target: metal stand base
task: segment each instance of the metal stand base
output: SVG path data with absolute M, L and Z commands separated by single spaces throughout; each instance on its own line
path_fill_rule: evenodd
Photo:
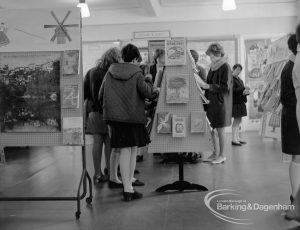
M 175 183 L 165 185 L 160 187 L 157 190 L 156 188 L 156 192 L 163 192 L 171 190 L 183 191 L 188 190 L 196 190 L 203 191 L 207 191 L 209 190 L 205 187 L 201 185 L 196 184 L 185 181 L 184 180 L 184 172 L 183 168 L 184 164 L 184 159 L 181 153 L 178 153 L 179 174 L 179 181 L 173 182 Z
M 77 192 L 77 196 L 73 197 L 0 197 L 0 201 L 77 201 L 77 210 L 75 214 L 77 220 L 78 218 L 79 220 L 81 212 L 81 208 L 80 201 L 86 197 L 87 193 L 87 182 L 88 180 L 89 190 L 89 195 L 86 199 L 87 204 L 91 204 L 93 196 L 92 195 L 92 180 L 86 168 L 86 159 L 85 146 L 83 146 L 82 149 L 82 159 L 83 169 L 80 181 Z M 81 193 L 81 189 L 83 189 L 82 195 Z

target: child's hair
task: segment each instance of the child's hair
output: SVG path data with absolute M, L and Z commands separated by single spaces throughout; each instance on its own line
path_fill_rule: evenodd
M 297 53 L 297 43 L 296 34 L 291 34 L 289 37 L 287 42 L 288 46 L 288 47 L 293 54 L 296 55 Z
M 211 44 L 210 44 L 206 52 L 207 55 L 213 54 L 214 56 L 219 57 L 223 57 L 225 54 L 223 47 L 218 43 L 213 43 Z
M 236 64 L 233 66 L 233 70 L 237 69 L 235 68 L 240 68 L 242 72 L 243 68 L 241 64 Z
M 198 51 L 196 51 L 192 49 L 191 48 L 190 52 L 196 64 L 198 62 L 199 58 L 199 54 L 196 52 Z
M 300 43 L 300 23 L 299 23 L 296 28 L 296 37 L 297 43 Z
M 142 58 L 138 49 L 135 45 L 131 44 L 127 44 L 127 45 L 123 47 L 121 51 L 123 60 L 125 61 L 123 62 L 131 62 L 135 59 L 139 62 L 143 61 L 142 60 Z
M 112 48 L 111 48 L 106 51 L 97 62 L 97 67 L 98 67 L 107 71 L 111 64 L 115 63 L 119 63 L 121 60 L 121 54 L 120 50 L 116 47 Z
M 156 65 L 157 62 L 157 59 L 163 55 L 165 54 L 165 50 L 163 49 L 156 49 L 154 52 L 153 58 Z

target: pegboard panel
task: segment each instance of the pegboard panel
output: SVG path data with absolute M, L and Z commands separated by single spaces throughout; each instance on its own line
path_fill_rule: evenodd
M 83 116 L 83 100 L 82 102 L 83 94 L 83 86 L 82 69 L 81 58 L 79 58 L 80 62 L 78 63 L 80 72 L 80 74 L 68 75 L 63 75 L 63 55 L 64 51 L 37 51 L 33 52 L 18 52 L 8 53 L 9 54 L 20 54 L 24 55 L 45 54 L 60 54 L 60 82 L 61 112 L 61 131 L 55 132 L 0 132 L 0 151 L 1 147 L 12 146 L 59 146 L 63 145 L 63 136 L 62 132 L 63 126 L 63 117 L 76 117 Z M 62 108 L 62 98 L 63 88 L 67 85 L 77 85 L 79 92 L 79 107 L 70 109 L 71 108 Z M 1 51 L 0 55 L 5 55 L 6 53 L 2 52 Z
M 151 135 L 151 142 L 149 146 L 148 152 L 150 153 L 187 152 L 204 152 L 213 151 L 214 147 L 211 134 L 210 129 L 208 122 L 207 121 L 206 128 L 206 133 L 191 133 L 190 129 L 191 119 L 191 112 L 204 112 L 202 101 L 198 92 L 194 76 L 194 69 L 193 71 L 190 55 L 187 55 L 187 61 L 186 65 L 182 66 L 169 66 L 165 67 L 165 69 L 160 93 L 155 115 Z M 184 104 L 166 104 L 166 75 L 189 75 L 189 99 L 188 103 Z M 157 133 L 157 112 L 169 112 L 175 115 L 187 118 L 186 119 L 186 137 L 182 138 L 176 138 L 172 137 L 172 134 L 161 134 Z

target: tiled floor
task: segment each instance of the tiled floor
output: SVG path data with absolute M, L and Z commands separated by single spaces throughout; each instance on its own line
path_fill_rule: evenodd
M 194 191 L 157 194 L 153 191 L 159 186 L 178 180 L 178 166 L 174 164 L 161 165 L 159 158 L 148 155 L 143 163 L 138 163 L 138 168 L 142 173 L 136 176 L 147 184 L 146 186 L 137 189 L 145 194 L 143 199 L 127 203 L 122 201 L 121 190 L 110 190 L 106 184 L 96 185 L 93 190 L 94 198 L 92 207 L 87 206 L 82 200 L 82 214 L 80 220 L 76 221 L 74 214 L 76 210 L 76 205 L 75 201 L 49 202 L 0 202 L 0 230 L 7 230 L 55 230 L 90 230 L 94 229 L 143 230 L 153 229 L 158 230 L 192 230 L 196 229 L 211 230 L 242 230 L 247 229 L 256 230 L 279 229 L 300 230 L 298 223 L 285 221 L 282 216 L 282 211 L 261 211 L 241 212 L 234 211 L 222 213 L 233 218 L 249 218 L 253 224 L 247 226 L 230 223 L 215 217 L 204 204 L 204 197 L 208 192 L 198 192 Z M 238 199 L 245 200 L 249 203 L 270 204 L 289 204 L 289 198 L 290 190 L 288 174 L 288 163 L 282 163 L 280 149 L 280 142 L 264 141 L 255 133 L 247 133 L 244 137 L 249 143 L 242 147 L 227 147 L 227 162 L 222 165 L 213 166 L 207 163 L 185 164 L 185 179 L 208 187 L 209 192 L 217 189 L 233 189 L 240 195 Z M 69 147 L 60 147 L 52 148 L 45 147 L 41 148 L 17 148 L 7 151 L 7 165 L 0 165 L 0 196 L 75 196 L 81 172 L 81 158 L 80 149 Z M 87 147 L 88 169 L 93 175 L 90 147 Z M 229 194 L 221 198 L 234 199 Z

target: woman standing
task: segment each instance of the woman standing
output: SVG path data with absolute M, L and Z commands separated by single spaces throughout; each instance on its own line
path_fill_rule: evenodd
M 154 63 L 151 67 L 150 65 L 150 73 L 152 76 L 152 81 L 155 86 L 160 87 L 161 81 L 162 81 L 161 76 L 158 78 L 161 78 L 156 80 L 157 76 L 161 74 L 162 71 L 163 73 L 165 62 L 165 50 L 161 49 L 157 49 L 154 51 L 153 60 L 154 58 Z
M 289 151 L 293 156 L 292 161 L 290 165 L 290 175 L 292 190 L 291 200 L 295 207 L 294 209 L 287 212 L 285 217 L 290 220 L 295 220 L 300 222 L 300 153 L 300 146 L 299 142 L 300 138 L 300 73 L 300 24 L 298 24 L 296 31 L 296 35 L 291 35 L 288 40 L 288 44 L 289 48 L 293 53 L 289 61 L 282 72 L 282 78 L 280 79 L 286 78 L 285 82 L 280 84 L 284 84 L 281 89 L 281 101 L 283 105 L 282 116 L 282 151 L 286 153 Z M 286 87 L 289 90 L 285 90 Z M 286 119 L 284 120 L 284 115 Z
M 118 48 L 111 48 L 105 52 L 99 60 L 95 68 L 90 69 L 86 75 L 84 81 L 84 98 L 87 104 L 87 127 L 86 132 L 93 135 L 93 151 L 92 149 L 93 156 L 94 170 L 95 168 L 94 181 L 96 183 L 102 182 L 108 180 L 108 175 L 103 175 L 101 168 L 101 164 L 103 144 L 105 145 L 105 152 L 106 166 L 109 172 L 110 166 L 110 157 L 111 153 L 110 140 L 108 134 L 108 129 L 106 124 L 103 119 L 102 110 L 99 105 L 98 98 L 99 91 L 103 81 L 105 75 L 111 64 L 121 62 L 121 54 Z
M 242 144 L 246 144 L 246 142 L 240 139 L 239 131 L 241 122 L 242 122 L 242 117 L 247 116 L 247 112 L 246 105 L 247 99 L 246 95 L 249 95 L 249 88 L 244 86 L 244 82 L 240 79 L 239 75 L 242 70 L 242 66 L 239 64 L 235 64 L 233 67 L 233 73 L 232 71 L 233 79 L 233 98 L 232 117 L 234 118 L 232 126 L 232 145 L 237 146 L 241 146 Z
M 120 167 L 122 180 L 124 188 L 123 196 L 125 201 L 142 198 L 142 194 L 134 190 L 132 186 L 134 173 L 136 162 L 137 149 L 140 147 L 146 146 L 150 141 L 145 125 L 146 121 L 145 110 L 145 98 L 154 98 L 158 96 L 158 90 L 153 89 L 152 85 L 146 82 L 141 69 L 139 66 L 140 53 L 137 47 L 131 44 L 129 44 L 122 48 L 122 56 L 124 63 L 113 64 L 109 69 L 106 75 L 99 94 L 100 102 L 103 108 L 104 119 L 109 125 L 111 137 L 111 147 L 115 149 L 120 148 Z
M 210 102 L 207 106 L 206 109 L 208 119 L 213 130 L 213 138 L 215 145 L 219 144 L 219 155 L 218 157 L 215 151 L 208 159 L 213 164 L 218 164 L 226 162 L 225 151 L 225 127 L 229 126 L 231 125 L 232 109 L 232 78 L 230 66 L 227 64 L 227 60 L 224 56 L 224 51 L 222 46 L 217 43 L 213 43 L 207 48 L 206 54 L 210 57 L 211 61 L 211 67 L 207 76 L 207 84 L 202 86 L 205 90 L 205 95 Z M 214 129 L 217 129 L 218 139 L 216 137 L 214 133 Z

